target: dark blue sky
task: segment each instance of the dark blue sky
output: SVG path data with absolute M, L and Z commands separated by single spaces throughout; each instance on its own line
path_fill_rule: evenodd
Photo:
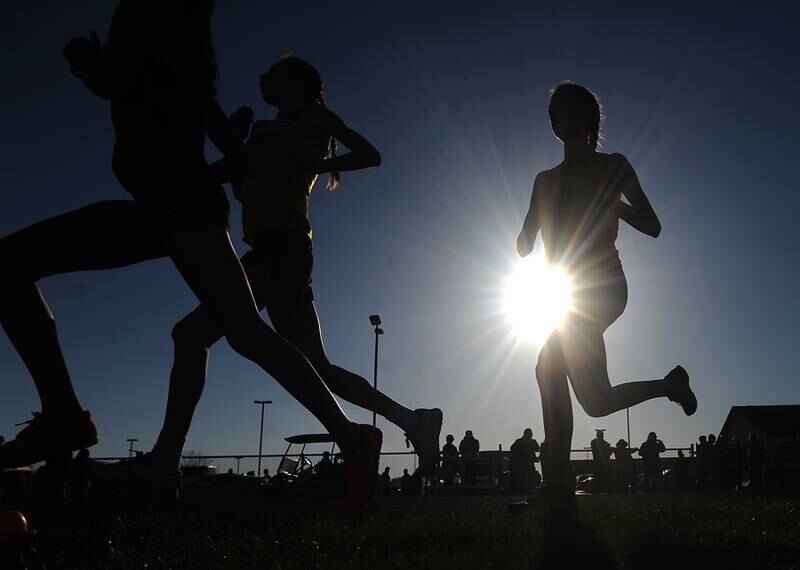
M 631 410 L 634 444 L 654 428 L 668 445 L 689 444 L 699 432 L 718 432 L 730 405 L 800 402 L 796 363 L 799 284 L 796 173 L 799 119 L 796 23 L 799 15 L 791 2 L 760 3 L 733 10 L 730 3 L 559 3 L 548 8 L 534 2 L 411 2 L 313 2 L 274 7 L 272 2 L 219 2 L 214 25 L 220 69 L 219 98 L 228 110 L 246 102 L 264 118 L 273 114 L 258 98 L 257 75 L 289 50 L 319 66 L 331 107 L 382 150 L 381 169 L 344 175 L 342 187 L 332 194 L 317 187 L 312 200 L 316 258 L 314 284 L 328 352 L 336 363 L 370 376 L 373 340 L 367 316 L 378 311 L 385 321 L 380 382 L 388 393 L 411 406 L 440 405 L 445 411 L 445 430 L 458 436 L 472 428 L 484 447 L 510 443 L 529 424 L 541 438 L 540 402 L 533 375 L 537 347 L 516 342 L 499 308 L 503 280 L 515 263 L 514 241 L 526 209 L 534 174 L 559 162 L 562 149 L 550 132 L 546 110 L 549 87 L 572 78 L 600 95 L 606 112 L 604 151 L 625 153 L 633 165 L 664 226 L 656 241 L 623 227 L 618 244 L 630 284 L 629 308 L 606 335 L 612 382 L 659 377 L 679 362 L 694 378 L 701 406 L 696 417 L 686 420 L 675 405 L 662 400 Z M 17 3 L 0 25 L 4 140 L 2 146 L 0 234 L 99 199 L 124 197 L 109 168 L 112 137 L 107 104 L 93 97 L 68 72 L 60 53 L 65 40 L 95 27 L 104 35 L 114 3 L 83 0 Z M 160 428 L 171 356 L 170 329 L 196 303 L 168 262 L 161 261 L 112 272 L 58 276 L 42 284 L 56 316 L 76 390 L 103 430 L 96 454 L 121 454 L 128 436 L 148 447 Z M 255 451 L 259 414 L 253 398 L 271 398 L 265 449 L 279 450 L 283 436 L 321 428 L 269 378 L 221 344 L 212 351 L 208 388 L 186 447 L 212 453 Z M 32 384 L 5 336 L 0 336 L 0 433 L 11 437 L 14 424 L 39 406 Z M 595 426 L 609 428 L 609 440 L 624 436 L 624 413 L 595 420 L 578 411 L 574 447 L 586 445 Z M 387 450 L 401 448 L 400 431 L 384 423 Z M 239 210 L 234 208 L 233 235 L 241 252 Z M 349 408 L 356 420 L 369 421 L 369 413 Z

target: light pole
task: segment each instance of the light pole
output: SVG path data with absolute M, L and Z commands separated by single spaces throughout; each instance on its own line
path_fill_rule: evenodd
M 266 404 L 270 404 L 273 402 L 270 400 L 255 400 L 254 403 L 261 406 L 261 414 L 260 433 L 259 442 L 258 461 L 258 465 L 257 476 L 260 477 L 261 475 L 261 458 L 262 452 L 263 434 L 264 412 L 264 408 Z M 238 471 L 238 464 L 237 469 Z
M 129 444 L 129 458 L 133 458 L 134 446 L 134 442 L 138 442 L 138 438 L 129 438 L 125 440 L 130 443 Z
M 627 430 L 627 434 L 628 446 L 631 448 L 632 444 L 630 440 L 630 423 L 629 408 L 626 408 L 626 416 Z
M 377 389 L 378 359 L 379 336 L 385 333 L 380 327 L 381 323 L 381 319 L 379 315 L 375 314 L 369 316 L 370 323 L 375 327 L 374 331 L 375 335 L 374 364 L 373 379 L 373 386 L 376 391 Z M 373 410 L 372 424 L 374 428 L 376 425 L 376 413 Z

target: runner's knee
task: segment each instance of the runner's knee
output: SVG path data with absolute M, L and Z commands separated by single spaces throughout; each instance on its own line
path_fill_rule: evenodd
M 267 352 L 270 356 L 279 357 L 281 343 L 277 342 L 279 338 L 264 321 L 257 317 L 246 322 L 229 324 L 225 337 L 230 347 L 236 352 L 245 358 L 252 361 L 259 361 L 259 355 Z
M 615 411 L 611 403 L 611 396 L 610 392 L 601 390 L 588 392 L 579 390 L 575 390 L 576 397 L 587 415 L 594 418 L 604 417 Z

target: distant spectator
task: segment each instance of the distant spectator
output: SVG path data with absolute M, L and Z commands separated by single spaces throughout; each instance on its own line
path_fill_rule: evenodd
M 247 477 L 255 477 L 256 475 L 255 471 L 253 470 L 249 470 L 251 471 L 247 471 L 245 475 Z
M 380 494 L 383 496 L 389 496 L 391 493 L 391 484 L 390 467 L 386 466 L 384 470 L 380 477 Z
M 596 492 L 608 492 L 610 485 L 609 462 L 611 454 L 611 446 L 604 438 L 604 433 L 605 429 L 595 429 L 596 436 L 590 443 L 593 461 L 594 477 L 594 483 L 593 490 Z
M 655 432 L 650 432 L 645 442 L 641 444 L 638 453 L 643 459 L 644 486 L 647 491 L 654 491 L 660 489 L 661 477 L 660 454 L 666 451 L 665 445 L 657 436 Z
M 748 489 L 762 489 L 764 484 L 763 475 L 765 456 L 764 446 L 755 434 L 751 433 L 749 437 L 747 455 L 748 476 L 749 480 Z
M 510 448 L 511 492 L 518 494 L 533 492 L 538 482 L 537 474 L 535 468 L 535 464 L 539 450 L 539 444 L 533 437 L 533 433 L 530 428 L 526 428 L 522 436 L 513 443 Z
M 467 430 L 459 445 L 459 452 L 462 457 L 478 457 L 478 455 L 480 448 L 479 440 L 475 439 L 472 430 Z
M 401 492 L 403 496 L 408 496 L 412 495 L 412 478 L 408 472 L 408 469 L 403 469 L 403 474 L 401 478 Z
M 698 439 L 698 443 L 696 447 L 697 477 L 697 485 L 699 490 L 704 490 L 708 488 L 709 466 L 709 458 L 710 454 L 708 450 L 707 436 L 701 435 Z
M 333 468 L 333 464 L 330 457 L 330 453 L 326 451 L 322 454 L 322 459 L 318 462 L 314 468 L 314 470 L 319 476 L 326 477 L 332 474 Z
M 677 461 L 675 463 L 675 470 L 674 481 L 675 489 L 679 491 L 685 491 L 689 489 L 689 479 L 688 462 L 683 451 L 679 449 Z
M 474 484 L 475 480 L 476 466 L 473 460 L 479 457 L 480 446 L 479 441 L 473 435 L 472 430 L 467 430 L 459 445 L 459 452 L 462 459 L 466 460 L 464 463 L 464 482 L 468 485 Z
M 227 471 L 228 476 L 229 475 L 233 475 L 235 474 L 233 469 L 231 468 L 230 467 Z
M 720 486 L 720 470 L 719 449 L 716 436 L 713 434 L 708 434 L 707 459 L 707 489 L 714 490 L 718 490 Z
M 271 478 L 269 469 L 265 468 L 263 471 L 263 479 L 267 482 L 269 482 Z
M 627 441 L 620 439 L 612 450 L 616 461 L 617 481 L 617 489 L 625 494 L 634 490 L 635 472 L 635 463 L 632 454 L 638 450 L 638 448 L 630 448 Z
M 446 439 L 446 443 L 442 448 L 442 477 L 445 485 L 453 485 L 458 471 L 459 451 L 453 443 L 455 437 L 451 434 L 447 434 Z

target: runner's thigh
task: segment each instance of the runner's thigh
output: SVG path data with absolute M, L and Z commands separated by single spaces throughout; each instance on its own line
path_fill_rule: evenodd
M 4 265 L 25 278 L 35 280 L 51 275 L 86 270 L 99 270 L 127 266 L 166 255 L 166 247 L 143 225 L 137 205 L 131 200 L 97 202 L 76 210 L 39 222 L 0 239 L 0 256 Z

